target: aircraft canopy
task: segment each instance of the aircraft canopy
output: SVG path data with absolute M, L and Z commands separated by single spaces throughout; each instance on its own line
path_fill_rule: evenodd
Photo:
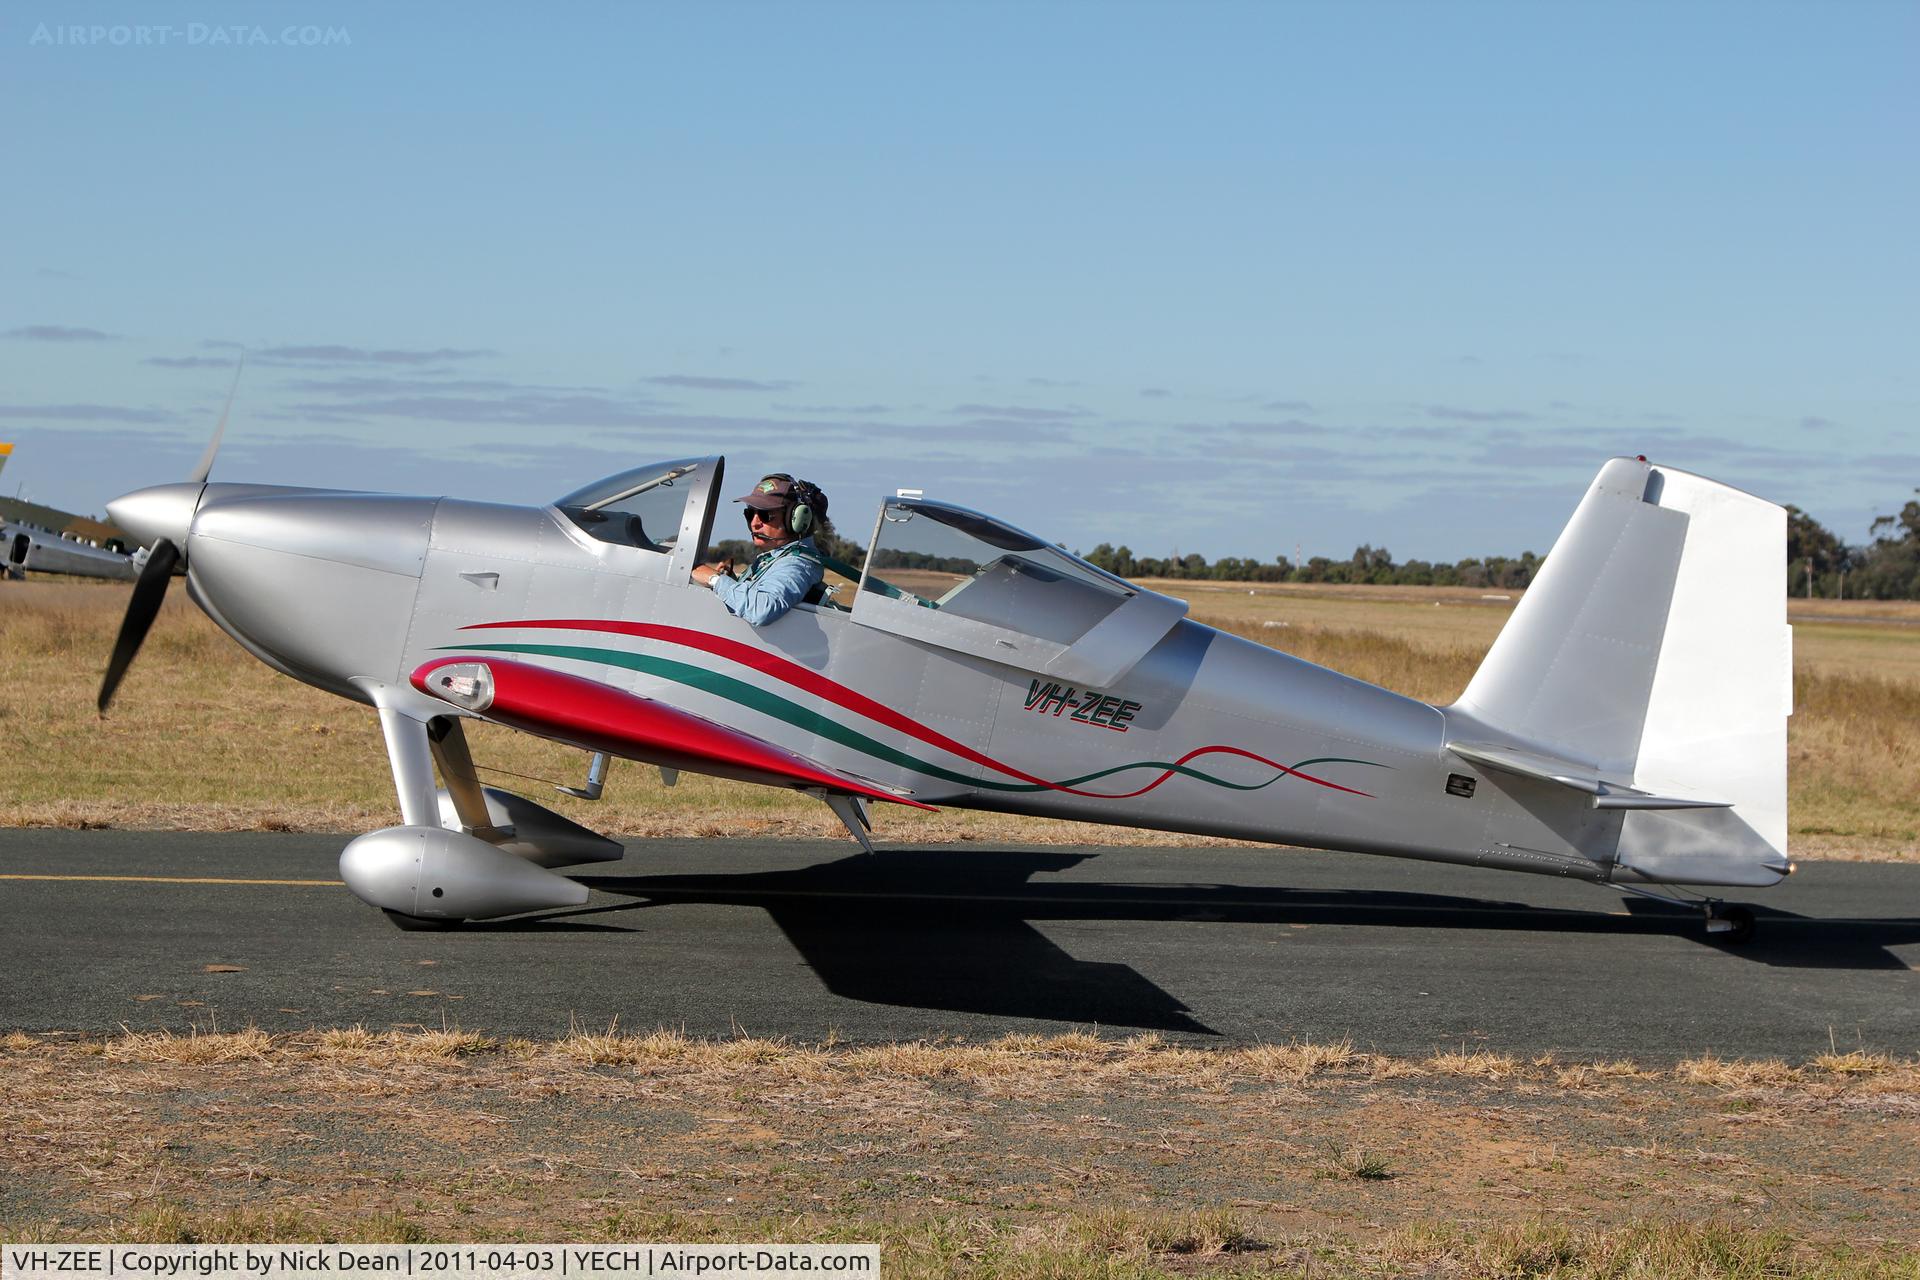
M 884 501 L 862 569 L 829 560 L 829 567 L 857 578 L 851 622 L 994 661 L 1090 685 L 1111 682 L 1137 662 L 1185 613 L 1185 603 L 1146 590 L 1012 525 L 966 508 L 924 498 L 897 497 Z M 681 582 L 703 553 L 722 491 L 723 458 L 715 456 L 659 462 L 623 471 L 570 493 L 553 504 L 562 515 L 592 539 L 661 556 L 635 568 Z M 829 598 L 824 607 L 844 608 L 840 600 Z
M 925 499 L 894 498 L 884 503 L 853 612 L 854 622 L 1011 665 L 1091 683 L 1109 682 L 1130 667 L 1186 612 L 1184 603 L 1144 590 L 1022 530 L 965 508 Z
M 694 553 L 718 493 L 724 461 L 716 456 L 658 462 L 616 473 L 559 498 L 554 505 L 585 532 L 599 541 L 670 555 L 684 546 Z

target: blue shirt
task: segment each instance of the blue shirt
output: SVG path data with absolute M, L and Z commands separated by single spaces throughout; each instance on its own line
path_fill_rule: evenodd
M 745 576 L 736 580 L 721 573 L 711 580 L 710 587 L 721 599 L 729 611 L 756 626 L 763 625 L 783 615 L 824 578 L 824 567 L 819 558 L 818 549 L 810 537 L 757 556 Z

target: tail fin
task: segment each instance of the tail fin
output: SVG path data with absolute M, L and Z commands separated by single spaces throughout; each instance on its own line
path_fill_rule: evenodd
M 1785 622 L 1785 512 L 1781 507 L 1702 477 L 1632 459 L 1613 459 L 1601 472 L 1459 702 L 1447 709 L 1450 733 L 1465 758 L 1588 792 L 1594 807 L 1625 809 L 1614 855 L 1616 876 L 1687 883 L 1767 884 L 1786 872 L 1786 718 L 1791 712 L 1791 633 Z
M 3 471 L 14 447 L 12 443 L 0 442 L 0 471 Z

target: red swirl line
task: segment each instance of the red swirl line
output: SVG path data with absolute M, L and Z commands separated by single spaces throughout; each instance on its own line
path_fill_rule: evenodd
M 1153 781 L 1135 791 L 1116 794 L 1097 793 L 1049 784 L 1053 789 L 1091 798 L 1118 799 L 1133 798 L 1151 791 L 1175 775 L 1180 767 L 1201 756 L 1218 753 L 1235 755 L 1266 765 L 1279 771 L 1282 776 L 1288 775 L 1335 790 L 1367 798 L 1374 798 L 1372 794 L 1328 781 L 1238 747 L 1223 745 L 1212 745 L 1194 749 L 1183 756 Z

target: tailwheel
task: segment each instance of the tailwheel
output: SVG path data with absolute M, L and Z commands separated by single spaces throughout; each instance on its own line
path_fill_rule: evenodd
M 1743 944 L 1751 940 L 1754 935 L 1756 926 L 1754 913 L 1746 906 L 1714 904 L 1707 909 L 1706 930 L 1713 940 L 1734 945 Z
M 395 927 L 404 931 L 446 931 L 457 927 L 465 921 L 443 917 L 421 917 L 383 908 L 382 912 Z

